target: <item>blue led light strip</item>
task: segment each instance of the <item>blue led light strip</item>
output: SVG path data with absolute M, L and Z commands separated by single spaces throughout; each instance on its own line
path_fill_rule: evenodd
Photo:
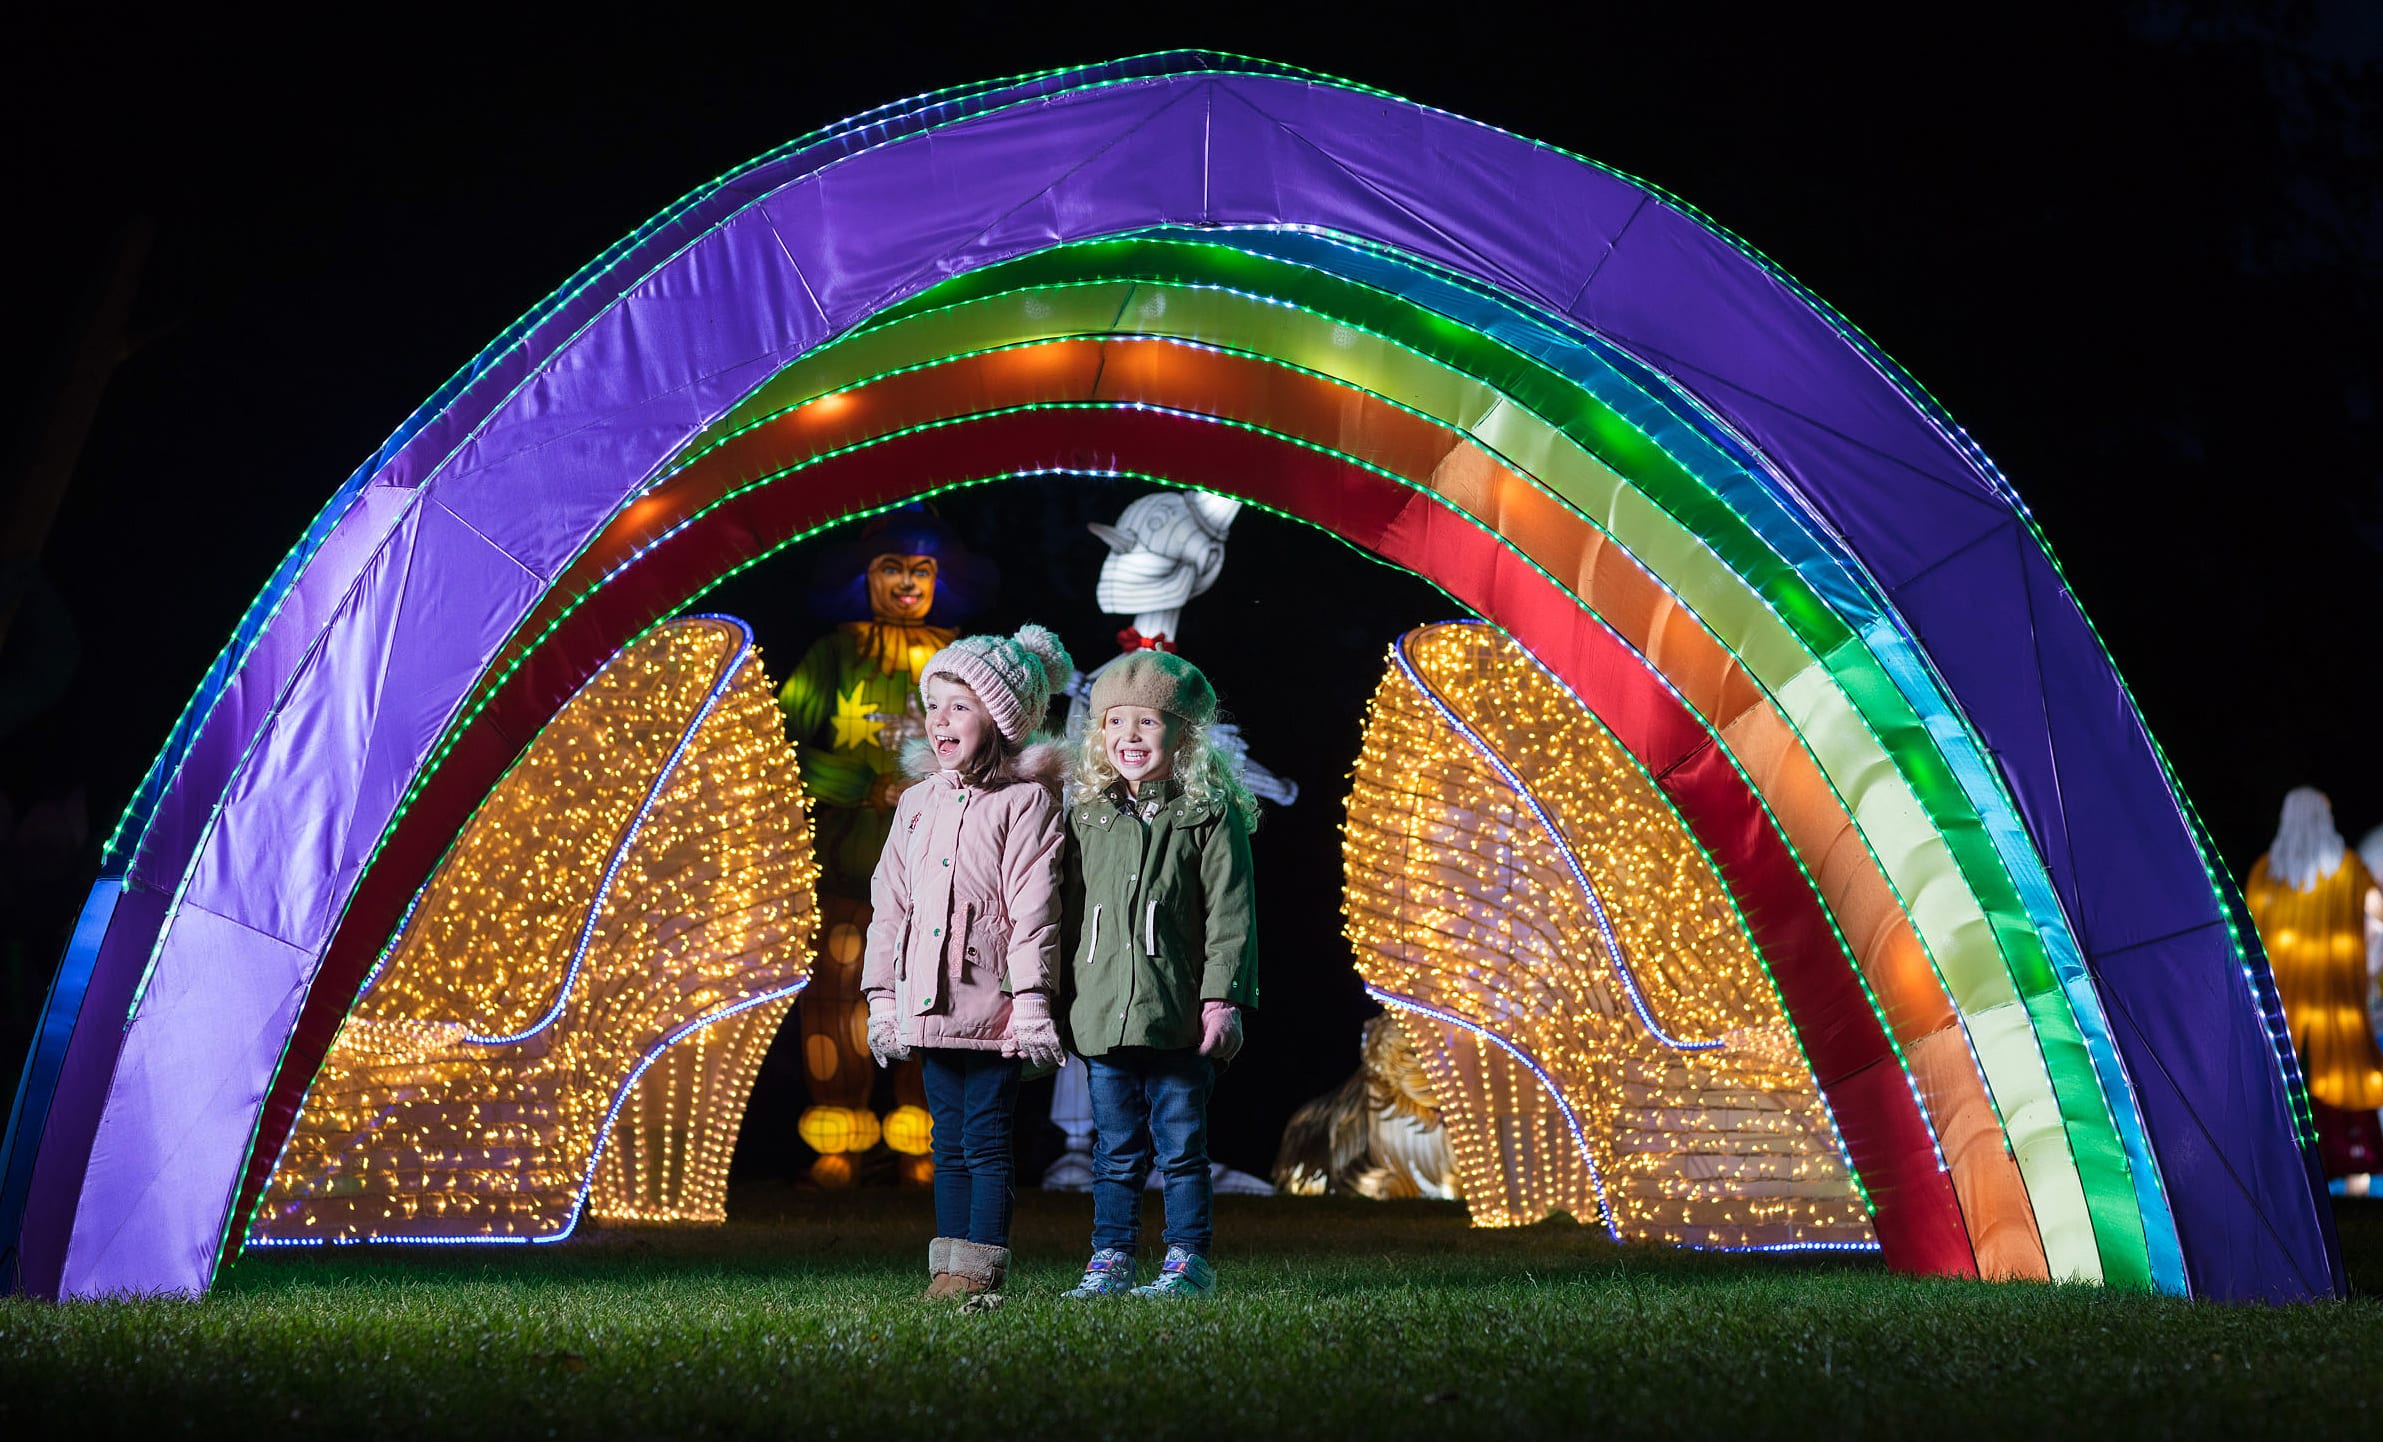
M 702 725 L 739 675 L 752 646 L 752 635 L 742 622 L 733 617 L 707 616 L 688 619 L 721 620 L 734 625 L 743 637 L 657 775 L 614 848 L 599 885 L 591 899 L 562 983 L 549 1010 L 525 1030 L 503 1035 L 467 1034 L 464 1040 L 473 1044 L 495 1046 L 516 1044 L 539 1034 L 561 1015 L 578 978 L 616 876 L 634 844 L 644 823 Z
M 1725 1046 L 1722 1040 L 1690 1041 L 1674 1037 L 1664 1030 L 1653 1014 L 1626 959 L 1625 953 L 1595 890 L 1571 845 L 1525 781 L 1454 711 L 1410 661 L 1402 644 L 1392 647 L 1392 656 L 1401 671 L 1436 712 L 1500 775 L 1531 812 L 1571 874 L 1597 929 L 1606 957 L 1643 1028 L 1660 1043 L 1677 1051 L 1715 1051 Z
M 1939 1172 L 1950 1172 L 1949 1162 L 1942 1149 L 1935 1122 L 1920 1091 L 1916 1078 L 1912 1077 L 1907 1066 L 1904 1070 L 1905 1081 L 1929 1138 Z M 1524 657 L 1586 714 L 1594 716 L 1595 712 L 1568 682 L 1532 652 L 1509 634 L 1501 631 L 1516 647 Z M 1818 1085 L 1816 1077 L 1814 1095 L 1820 1104 L 1836 1139 L 1839 1153 L 1852 1168 L 1851 1156 L 1845 1145 L 1842 1132 L 1825 1088 Z M 1460 625 L 1491 625 L 1487 621 L 1473 620 L 1460 620 L 1441 624 Z M 1678 697 L 1679 693 L 1658 673 L 1651 673 Z M 1977 1061 L 1973 1047 L 1971 1053 L 1973 1064 Z M 1785 1013 L 1785 1000 L 1781 998 L 1782 1009 Z M 1965 1029 L 1963 1034 L 1966 1045 L 1967 1034 Z M 1888 1042 L 1893 1045 L 1891 1033 Z M 1792 1027 L 1793 1019 L 1790 1015 L 1789 1020 Z M 1685 706 L 1685 698 L 1680 698 Z
M 614 1093 L 568 1215 L 558 1232 L 536 1236 L 502 1235 L 456 1236 L 362 1236 L 338 1238 L 251 1238 L 247 1245 L 259 1247 L 287 1247 L 376 1244 L 432 1245 L 465 1244 L 542 1244 L 563 1241 L 574 1233 L 618 1113 L 646 1070 L 665 1050 L 694 1033 L 754 1007 L 797 994 L 809 984 L 807 976 L 787 986 L 754 995 L 720 1011 L 688 1022 L 647 1050 Z
M 1578 1118 L 1562 1090 L 1534 1058 L 1506 1038 L 1465 1017 L 1367 983 L 1366 993 L 1381 1004 L 1422 1015 L 1459 1028 L 1491 1042 L 1512 1056 L 1537 1079 L 1557 1105 L 1569 1129 L 1594 1190 L 1601 1224 L 1616 1243 L 1623 1242 L 1597 1165 Z
M 622 858 L 694 735 L 753 652 L 753 635 L 741 618 L 719 614 L 700 614 L 682 619 L 718 621 L 735 627 L 741 640 L 633 818 L 613 856 L 591 905 L 564 981 L 553 1008 L 530 1029 L 510 1037 L 488 1037 L 466 1034 L 461 1041 L 482 1045 L 510 1044 L 531 1037 L 558 1018 L 578 976 L 596 919 Z M 446 861 L 444 857 L 412 897 L 372 967 L 358 987 L 351 1010 L 369 996 L 404 938 L 421 904 L 434 889 Z M 557 716 L 580 698 L 615 661 L 646 638 L 648 631 L 615 651 L 557 710 Z M 286 1136 L 269 1177 L 279 1174 L 296 1134 L 294 1125 Z M 305 1240 L 248 1238 L 243 1245 L 313 1245 Z M 395 1112 L 390 1107 L 346 1149 L 352 1153 L 363 1138 Z M 493 795 L 513 773 L 511 767 L 489 792 Z

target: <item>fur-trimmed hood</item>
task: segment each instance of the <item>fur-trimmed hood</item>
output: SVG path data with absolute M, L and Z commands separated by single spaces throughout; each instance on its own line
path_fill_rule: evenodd
M 1035 737 L 1015 752 L 1002 757 L 978 784 L 989 790 L 1020 782 L 1039 784 L 1056 799 L 1060 798 L 1069 767 L 1066 742 L 1058 737 L 1046 735 Z M 903 773 L 924 780 L 941 772 L 929 741 L 922 737 L 907 742 L 899 753 Z

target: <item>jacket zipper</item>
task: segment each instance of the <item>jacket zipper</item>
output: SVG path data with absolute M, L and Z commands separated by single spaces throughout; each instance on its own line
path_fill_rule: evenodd
M 1155 897 L 1147 903 L 1146 913 L 1144 947 L 1145 955 L 1154 958 L 1156 954 L 1155 939 Z
M 1102 910 L 1102 905 L 1096 904 L 1092 912 L 1089 938 L 1084 957 L 1088 963 L 1097 960 L 1098 935 Z

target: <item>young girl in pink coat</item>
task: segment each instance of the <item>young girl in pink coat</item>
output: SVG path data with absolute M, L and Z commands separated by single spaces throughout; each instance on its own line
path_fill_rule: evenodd
M 1056 635 L 1030 624 L 1011 637 L 971 635 L 935 654 L 921 673 L 928 736 L 906 748 L 905 763 L 924 779 L 901 795 L 871 884 L 873 907 L 863 971 L 870 1050 L 881 1066 L 919 1050 L 932 1125 L 937 1235 L 930 1244 L 930 1298 L 961 1297 L 997 1289 L 1006 1274 L 1013 1191 L 1010 1125 L 1023 1066 L 1056 1067 L 1065 1057 L 1050 1006 L 1058 985 L 1057 871 L 1063 836 L 1056 790 L 1065 764 L 1056 742 L 1032 740 L 1071 664 Z

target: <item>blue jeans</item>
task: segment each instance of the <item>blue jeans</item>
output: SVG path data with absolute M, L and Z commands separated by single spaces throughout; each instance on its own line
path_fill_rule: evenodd
M 1094 1249 L 1136 1250 L 1143 1193 L 1154 1163 L 1163 1178 L 1166 1243 L 1207 1257 L 1213 1242 L 1213 1187 L 1207 1148 L 1207 1110 L 1216 1075 L 1214 1066 L 1194 1049 L 1121 1048 L 1090 1060 L 1089 1086 L 1094 1123 Z
M 990 1246 L 1008 1246 L 1013 1200 L 1012 1122 L 1023 1063 L 993 1051 L 924 1047 L 919 1052 L 928 1107 L 932 1120 L 933 1187 L 938 1235 Z

